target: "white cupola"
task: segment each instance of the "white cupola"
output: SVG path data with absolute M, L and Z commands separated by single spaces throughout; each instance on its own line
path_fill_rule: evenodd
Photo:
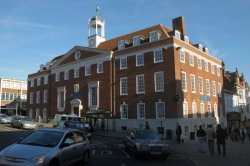
M 89 29 L 88 42 L 88 46 L 92 48 L 96 48 L 101 42 L 105 41 L 105 30 L 104 32 L 105 25 L 105 21 L 103 21 L 99 15 L 99 11 L 100 9 L 97 5 L 96 8 L 96 16 L 92 17 L 89 21 L 88 25 Z

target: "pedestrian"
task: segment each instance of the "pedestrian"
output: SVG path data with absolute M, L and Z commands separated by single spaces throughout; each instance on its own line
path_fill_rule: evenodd
M 101 119 L 101 131 L 104 131 L 104 119 Z
M 246 129 L 246 135 L 248 136 L 249 142 L 250 140 L 250 128 L 248 126 Z
M 177 143 L 181 143 L 181 139 L 182 131 L 181 125 L 177 124 L 176 130 L 177 142 Z
M 224 156 L 226 156 L 226 143 L 225 138 L 226 140 L 226 135 L 227 135 L 225 130 L 221 128 L 221 125 L 219 124 L 218 123 L 216 132 L 217 142 L 217 149 L 218 155 L 221 155 L 221 147 L 222 145 L 223 155 Z
M 244 143 L 246 135 L 246 129 L 245 128 L 241 128 L 240 132 L 240 136 L 242 143 Z
M 145 124 L 145 130 L 150 130 L 150 127 L 148 121 L 146 121 Z
M 198 136 L 199 146 L 199 152 L 204 153 L 205 151 L 205 140 L 206 134 L 205 130 L 203 130 L 201 125 L 200 124 L 199 129 L 196 134 L 197 138 Z
M 206 131 L 207 138 L 208 142 L 208 146 L 210 153 L 210 155 L 214 155 L 214 141 L 215 133 L 213 127 L 212 129 L 212 125 L 208 125 L 208 127 Z

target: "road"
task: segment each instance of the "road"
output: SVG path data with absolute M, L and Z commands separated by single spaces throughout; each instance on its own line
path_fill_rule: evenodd
M 89 161 L 88 165 L 101 165 L 124 166 L 136 166 L 140 165 L 147 166 L 152 166 L 150 165 L 159 166 L 165 165 L 172 166 L 184 165 L 187 166 L 196 166 L 194 162 L 184 155 L 181 155 L 175 152 L 172 152 L 168 159 L 164 160 L 157 158 L 150 157 L 139 159 L 135 159 L 135 158 L 132 152 L 126 150 L 123 144 L 123 140 L 115 138 L 113 138 L 98 136 L 93 135 L 91 142 L 92 152 L 91 158 Z M 0 124 L 0 150 L 1 150 L 11 144 L 17 142 L 20 138 L 24 137 L 33 131 L 31 130 L 23 130 L 10 127 L 10 125 Z M 80 164 L 75 164 L 78 165 Z

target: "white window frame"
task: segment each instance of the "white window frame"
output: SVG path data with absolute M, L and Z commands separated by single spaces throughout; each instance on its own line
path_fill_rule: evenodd
M 60 72 L 56 72 L 55 75 L 55 80 L 56 82 L 60 81 Z
M 127 57 L 122 57 L 124 58 L 120 58 L 120 70 L 125 69 L 127 69 Z
M 223 96 L 221 94 L 222 88 L 221 83 L 218 83 L 218 91 L 219 97 Z
M 158 31 L 153 31 L 149 32 L 149 42 L 151 42 L 158 41 L 160 38 L 160 32 Z
M 198 78 L 199 82 L 199 93 L 202 94 L 203 94 L 203 78 L 201 77 Z
M 141 44 L 140 42 L 141 38 L 140 36 L 134 36 L 133 39 L 133 46 L 137 46 Z
M 141 103 L 137 103 L 137 119 L 145 119 L 146 115 L 145 117 L 145 103 L 139 102 Z
M 205 61 L 205 71 L 208 72 L 209 72 L 208 65 L 208 61 Z
M 217 65 L 216 67 L 217 73 L 218 78 L 220 75 L 220 69 Z
M 165 117 L 165 102 L 159 101 L 157 102 L 155 102 L 156 117 L 156 119 L 164 119 Z M 159 117 L 159 112 L 161 111 L 163 116 L 161 117 Z M 161 109 L 163 110 L 158 110 Z
M 211 108 L 211 104 L 209 102 L 207 105 L 207 109 L 208 117 L 211 117 L 212 115 Z
M 184 118 L 188 118 L 188 104 L 186 100 L 184 100 L 183 105 L 183 116 Z
M 216 89 L 216 85 L 215 81 L 212 81 L 212 92 L 213 96 L 216 96 L 216 91 L 217 93 Z
M 34 98 L 34 93 L 32 92 L 30 92 L 30 97 L 29 95 L 30 99 L 30 104 L 33 104 L 34 100 L 33 102 Z
M 200 111 L 201 117 L 205 117 L 205 109 L 203 101 L 201 104 L 200 102 Z
M 85 65 L 85 76 L 87 76 L 91 75 L 91 65 L 87 65 L 86 67 Z
M 74 68 L 74 78 L 79 78 L 79 68 Z
M 97 63 L 97 73 L 100 74 L 98 73 L 103 73 L 103 62 L 99 63 Z
M 37 91 L 36 94 L 36 104 L 39 104 L 40 102 L 40 91 Z
M 40 114 L 40 109 L 38 107 L 36 110 L 36 118 L 38 121 Z
M 183 72 L 182 70 L 181 75 L 181 81 L 182 87 L 182 91 L 185 91 L 186 93 L 187 89 L 186 78 L 186 72 Z M 183 76 L 184 76 L 185 77 L 183 77 Z M 184 78 L 184 81 L 183 79 Z
M 181 33 L 177 30 L 173 31 L 175 32 L 175 38 L 180 40 L 181 38 Z
M 185 63 L 185 54 L 184 50 L 180 50 L 180 62 Z
M 93 82 L 88 84 L 88 106 L 90 109 L 97 110 L 99 107 L 99 81 L 95 82 Z M 93 88 L 96 88 L 96 102 L 94 105 L 93 100 L 94 102 L 93 98 Z
M 189 37 L 188 36 L 184 36 L 184 42 L 188 44 L 189 44 Z
M 154 63 L 158 63 L 163 62 L 163 54 L 161 49 L 157 49 L 159 50 L 154 50 Z
M 139 74 L 141 75 L 136 75 L 136 93 L 139 94 L 144 94 L 145 92 L 145 83 L 144 74 Z M 139 83 L 143 84 L 141 85 L 139 85 Z M 141 79 L 143 80 L 138 80 Z M 139 82 L 140 81 L 141 81 L 143 82 Z
M 154 75 L 154 80 L 155 88 L 155 92 L 164 92 L 164 76 L 163 71 L 158 71 L 160 72 L 155 72 Z
M 200 69 L 202 69 L 202 60 L 199 56 L 197 59 L 198 67 Z
M 206 79 L 206 94 L 209 95 L 210 95 L 210 83 L 209 79 Z
M 125 48 L 125 40 L 119 40 L 118 43 L 118 50 L 121 50 Z
M 195 75 L 191 74 L 190 75 L 190 79 L 191 91 L 192 93 L 196 93 L 195 79 Z
M 214 74 L 215 74 L 214 68 L 214 64 L 211 64 L 211 73 Z
M 189 62 L 190 66 L 194 66 L 194 55 L 190 54 L 189 55 Z
M 64 80 L 69 80 L 69 70 L 65 70 L 64 73 Z
M 66 94 L 66 88 L 64 87 L 58 87 L 57 90 L 57 106 L 58 112 L 63 112 L 65 108 Z
M 43 99 L 43 103 L 47 103 L 48 99 L 48 90 L 44 90 Z
M 136 55 L 136 66 L 138 67 L 139 66 L 143 66 L 144 64 L 144 54 L 142 53 L 140 53 Z
M 127 105 L 124 101 L 123 104 L 120 105 L 120 118 L 123 119 L 128 119 L 128 103 Z
M 44 76 L 44 85 L 47 85 L 48 83 L 48 75 Z
M 213 109 L 214 115 L 215 117 L 219 117 L 217 104 L 215 103 L 214 102 Z
M 34 79 L 30 79 L 31 82 L 30 87 L 34 87 Z M 7 86 L 6 85 L 6 87 L 7 87 Z
M 39 76 L 37 79 L 37 86 L 40 86 L 41 84 L 41 78 Z
M 126 95 L 128 95 L 128 82 L 126 81 L 128 81 L 127 77 L 121 77 L 120 80 L 120 94 L 121 96 Z
M 197 118 L 197 105 L 195 101 L 193 101 L 192 104 L 192 110 L 193 118 Z

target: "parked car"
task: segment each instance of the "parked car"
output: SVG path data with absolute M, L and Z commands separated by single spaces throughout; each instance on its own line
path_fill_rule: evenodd
M 64 127 L 64 122 L 67 121 L 81 121 L 81 118 L 78 116 L 74 114 L 68 114 L 70 115 L 64 114 L 56 114 L 53 121 L 53 127 L 59 127 L 57 126 Z
M 86 123 L 78 121 L 70 121 L 68 122 L 66 127 L 75 129 L 82 130 L 88 138 L 90 141 L 91 137 L 91 133 L 89 129 L 89 125 Z
M 5 123 L 6 124 L 11 122 L 11 117 L 8 116 L 4 114 L 0 114 L 0 123 Z
M 20 128 L 23 129 L 36 129 L 36 125 L 37 126 L 35 122 L 33 122 L 31 118 L 27 116 L 14 116 L 11 121 L 11 126 L 14 127 Z
M 42 128 L 35 131 L 23 139 L 16 143 L 0 151 L 0 165 L 10 165 L 14 166 L 25 165 L 39 165 L 58 166 L 71 165 L 74 163 L 81 162 L 86 163 L 90 157 L 91 152 L 89 140 L 88 140 L 83 132 L 79 130 L 67 128 Z
M 11 118 L 5 114 L 0 114 L 0 123 L 10 123 L 11 122 Z
M 160 156 L 165 159 L 170 155 L 170 148 L 168 144 L 162 141 L 156 132 L 152 130 L 151 130 L 130 129 L 129 129 L 125 135 L 124 140 L 125 147 L 130 150 L 134 152 L 135 156 L 135 157 L 139 157 L 143 155 L 149 155 Z

